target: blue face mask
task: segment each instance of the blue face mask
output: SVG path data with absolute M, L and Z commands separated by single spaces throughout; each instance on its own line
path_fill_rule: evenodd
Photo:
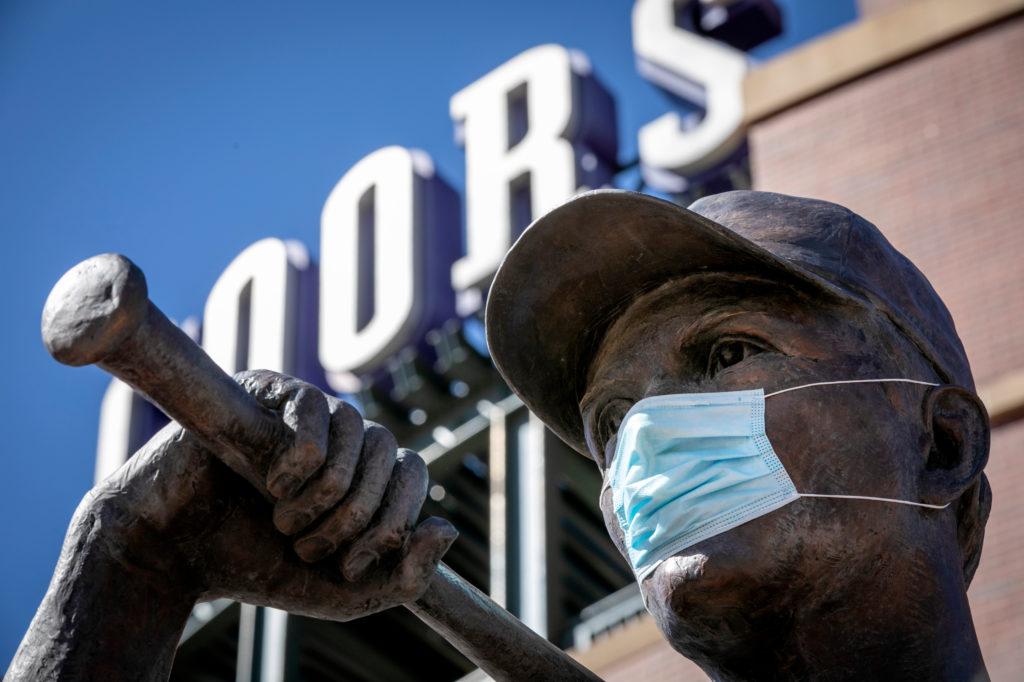
M 663 560 L 696 543 L 729 530 L 805 496 L 879 501 L 939 509 L 947 507 L 903 500 L 853 495 L 832 495 L 799 492 L 774 451 L 765 431 L 765 399 L 789 391 L 821 385 L 894 381 L 932 386 L 937 384 L 906 379 L 873 379 L 823 382 L 790 388 L 766 395 L 760 390 L 654 396 L 638 401 L 620 423 L 614 460 L 606 473 L 606 481 L 613 491 L 613 508 L 624 534 L 629 558 L 638 582 L 652 572 Z

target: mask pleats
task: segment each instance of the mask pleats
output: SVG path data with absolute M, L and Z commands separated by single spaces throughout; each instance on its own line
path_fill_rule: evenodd
M 763 426 L 763 392 L 753 391 L 727 394 L 704 394 L 693 400 L 651 399 L 650 403 L 639 403 L 627 416 L 620 429 L 616 459 L 613 463 L 612 481 L 615 509 L 625 533 L 631 560 L 637 570 L 661 558 L 666 547 L 678 552 L 679 539 L 713 526 L 752 500 L 772 495 L 780 487 L 776 472 L 781 468 L 768 461 L 754 433 Z

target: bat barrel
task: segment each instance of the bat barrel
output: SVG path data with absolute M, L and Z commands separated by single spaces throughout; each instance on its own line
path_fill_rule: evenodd
M 220 458 L 266 495 L 265 475 L 274 454 L 292 436 L 279 417 L 252 398 L 196 344 L 149 301 L 145 277 L 139 268 L 123 255 L 103 254 L 77 264 L 57 282 L 46 301 L 42 319 L 42 336 L 48 351 L 60 362 L 74 366 L 96 364 L 140 392 L 172 418 L 208 442 Z
M 103 254 L 81 262 L 63 275 L 50 292 L 44 307 L 41 325 L 43 341 L 51 355 L 64 365 L 79 366 L 99 362 L 121 345 L 125 338 L 133 334 L 146 317 L 148 301 L 148 290 L 145 278 L 140 269 L 127 258 L 116 254 Z

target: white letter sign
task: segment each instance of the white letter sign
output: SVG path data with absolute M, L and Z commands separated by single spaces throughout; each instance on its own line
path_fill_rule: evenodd
M 331 385 L 338 391 L 352 391 L 359 387 L 354 373 L 368 370 L 404 346 L 416 342 L 427 326 L 448 318 L 453 310 L 453 296 L 446 278 L 458 244 L 458 196 L 435 173 L 431 158 L 423 152 L 392 145 L 365 156 L 342 177 L 326 201 L 321 217 L 321 247 L 319 356 Z
M 639 152 L 645 179 L 649 185 L 663 191 L 678 192 L 686 188 L 685 178 L 709 169 L 729 155 L 743 140 L 743 99 L 742 84 L 747 68 L 747 59 L 744 53 L 729 46 L 697 35 L 675 26 L 675 0 L 636 0 L 633 11 L 633 37 L 638 69 L 643 77 L 672 94 L 703 108 L 703 117 L 696 123 L 670 112 L 643 126 L 639 132 Z
M 451 97 L 450 112 L 456 124 L 457 140 L 466 147 L 467 255 L 454 264 L 451 283 L 459 293 L 486 286 L 513 240 L 532 220 L 565 202 L 583 186 L 597 187 L 609 181 L 614 168 L 617 143 L 613 98 L 592 78 L 590 63 L 584 55 L 553 44 L 527 50 Z M 467 314 L 479 307 L 478 296 L 460 296 L 460 314 Z
M 299 275 L 310 266 L 308 253 L 300 242 L 267 238 L 254 243 L 237 256 L 218 279 L 208 296 L 203 319 L 203 348 L 217 364 L 230 374 L 245 369 L 266 369 L 296 375 L 296 357 L 295 338 L 298 327 Z

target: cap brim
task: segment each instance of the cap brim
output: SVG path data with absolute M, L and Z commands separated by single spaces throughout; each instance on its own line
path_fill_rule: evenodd
M 635 297 L 671 279 L 699 272 L 751 272 L 791 281 L 797 280 L 841 297 L 846 293 L 826 280 L 779 257 L 717 223 L 681 206 L 643 194 L 619 190 L 599 190 L 581 194 L 537 220 L 525 230 L 502 261 L 491 286 L 485 315 L 488 347 L 496 366 L 512 390 L 567 444 L 589 457 L 578 407 L 584 373 L 607 328 Z

